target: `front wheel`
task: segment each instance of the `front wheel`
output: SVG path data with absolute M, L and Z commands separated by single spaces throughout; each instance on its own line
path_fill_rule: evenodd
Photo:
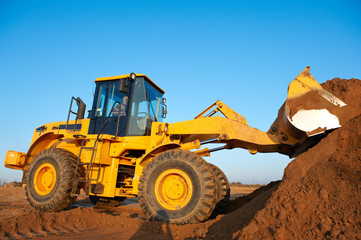
M 184 150 L 177 149 L 175 150 L 169 150 L 156 156 L 144 169 L 138 186 L 139 192 L 138 196 L 140 205 L 148 219 L 151 219 L 180 224 L 193 223 L 204 221 L 210 216 L 215 206 L 217 197 L 216 194 L 216 183 L 211 169 L 206 162 L 201 157 L 194 153 Z
M 63 149 L 46 149 L 38 154 L 34 159 L 29 168 L 26 175 L 25 182 L 26 183 L 25 190 L 26 195 L 29 202 L 34 208 L 43 211 L 59 211 L 70 207 L 76 199 L 71 196 L 77 159 L 75 155 L 68 151 Z

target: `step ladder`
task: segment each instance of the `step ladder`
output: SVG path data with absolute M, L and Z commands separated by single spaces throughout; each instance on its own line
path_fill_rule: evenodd
M 72 191 L 71 195 L 75 197 L 80 195 L 77 191 L 80 183 L 85 183 L 85 191 L 86 195 L 89 195 L 91 185 L 91 181 L 98 181 L 100 177 L 100 173 L 102 165 L 98 163 L 98 174 L 96 179 L 90 178 L 90 176 L 94 157 L 96 152 L 97 144 L 100 140 L 101 141 L 100 137 L 103 131 L 109 120 L 110 112 L 109 115 L 107 119 L 103 125 L 94 142 L 94 143 L 93 147 L 84 147 L 84 143 L 90 140 L 83 135 L 73 135 L 74 138 L 81 138 L 81 145 L 78 156 L 77 163 L 75 170 L 73 185 Z M 81 154 L 83 149 L 91 149 L 92 151 L 91 158 L 89 162 L 90 163 L 82 163 L 80 162 Z M 79 168 L 79 166 L 85 166 L 83 165 L 87 166 L 87 170 L 85 176 L 86 177 L 77 177 L 77 173 Z M 97 187 L 96 184 L 95 187 Z
M 89 141 L 89 139 L 86 139 L 85 136 L 81 135 L 74 135 L 74 137 L 78 138 L 82 137 L 81 144 L 74 174 L 74 177 L 72 191 L 71 195 L 75 197 L 81 195 L 77 192 L 79 184 L 84 184 L 85 182 L 85 191 L 86 195 L 90 195 L 89 194 L 90 185 L 91 181 L 95 181 L 99 180 L 100 175 L 101 165 L 97 166 L 99 167 L 98 172 L 97 178 L 90 178 L 91 172 L 92 167 L 93 169 L 93 160 L 95 157 L 98 140 L 98 137 L 95 141 L 93 146 L 91 147 L 84 147 L 85 143 Z M 81 162 L 81 154 L 83 150 L 92 150 L 90 161 L 86 163 Z M 86 172 L 84 176 L 78 176 L 78 171 L 82 166 L 86 166 L 87 167 Z

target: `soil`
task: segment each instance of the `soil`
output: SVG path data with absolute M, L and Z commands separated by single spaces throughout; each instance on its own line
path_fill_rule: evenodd
M 258 239 L 361 239 L 361 106 L 361 81 L 356 79 L 334 79 L 322 84 L 325 89 L 348 104 L 347 111 L 341 114 L 343 125 L 329 134 L 315 146 L 293 160 L 285 169 L 283 179 L 260 188 L 245 196 L 236 195 L 241 193 L 231 189 L 233 197 L 225 214 L 201 223 L 180 226 L 161 222 L 151 222 L 146 220 L 136 199 L 128 199 L 120 207 L 109 209 L 103 209 L 95 208 L 85 196 L 79 199 L 70 210 L 59 212 L 41 213 L 32 208 L 26 200 L 23 188 L 16 187 L 0 188 L 0 239 L 99 239 Z
M 203 223 L 180 226 L 161 222 L 153 222 L 147 221 L 139 206 L 137 198 L 128 199 L 118 207 L 109 209 L 103 208 L 96 208 L 85 195 L 79 197 L 77 201 L 71 209 L 59 212 L 53 212 L 41 213 L 30 206 L 26 199 L 23 187 L 0 187 L 0 239 L 94 239 L 104 238 L 111 239 L 184 239 L 206 234 L 208 229 L 218 219 L 213 219 Z M 252 187 L 231 187 L 231 207 L 226 211 L 229 213 L 240 207 L 263 192 L 263 190 L 259 189 L 252 193 L 256 188 Z

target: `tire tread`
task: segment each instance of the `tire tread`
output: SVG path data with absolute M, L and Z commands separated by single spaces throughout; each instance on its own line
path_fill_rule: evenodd
M 76 198 L 71 196 L 77 159 L 77 157 L 72 153 L 63 149 L 51 148 L 45 150 L 41 152 L 35 157 L 28 170 L 26 174 L 25 181 L 26 182 L 25 191 L 27 199 L 32 206 L 36 209 L 44 212 L 51 211 L 60 211 L 68 208 L 75 202 Z M 53 196 L 49 199 L 43 202 L 38 201 L 33 197 L 31 192 L 35 189 L 29 189 L 29 184 L 32 179 L 30 179 L 31 173 L 33 171 L 37 171 L 34 168 L 37 162 L 43 159 L 45 157 L 51 157 L 58 163 L 59 167 L 59 172 L 56 173 L 60 175 L 60 182 Z M 80 169 L 77 173 L 78 177 L 80 173 Z
M 151 162 L 146 165 L 140 178 L 138 189 L 139 190 L 138 195 L 140 205 L 148 219 L 152 220 L 153 219 L 172 223 L 181 224 L 201 222 L 207 220 L 212 213 L 215 207 L 217 198 L 215 189 L 216 187 L 216 183 L 211 169 L 206 161 L 196 154 L 189 151 L 178 149 L 173 149 L 162 153 L 153 158 Z M 195 208 L 188 215 L 180 217 L 176 219 L 168 219 L 152 211 L 148 204 L 146 197 L 147 182 L 153 170 L 157 168 L 166 161 L 171 161 L 174 160 L 181 161 L 193 167 L 199 174 L 202 188 L 200 199 Z

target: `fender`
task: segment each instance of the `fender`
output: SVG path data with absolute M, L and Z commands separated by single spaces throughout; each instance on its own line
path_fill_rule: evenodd
M 180 148 L 181 146 L 180 144 L 172 142 L 169 142 L 159 145 L 152 149 L 148 152 L 146 152 L 146 153 L 143 157 L 139 159 L 137 164 L 142 165 L 144 166 L 147 161 L 149 158 L 153 158 L 156 155 L 160 153 L 171 149 Z
M 47 148 L 48 148 L 49 144 L 50 144 L 55 140 L 63 138 L 65 136 L 62 134 L 54 134 L 53 132 L 49 132 L 44 134 L 35 141 L 30 147 L 27 153 L 26 158 L 24 163 L 24 167 L 25 167 L 30 163 L 29 160 L 34 157 L 39 153 Z

